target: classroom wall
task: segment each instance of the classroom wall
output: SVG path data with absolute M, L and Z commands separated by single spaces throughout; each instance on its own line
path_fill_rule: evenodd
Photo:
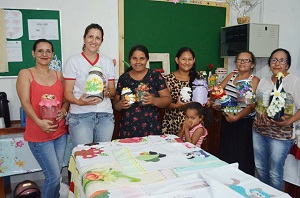
M 91 23 L 98 23 L 104 28 L 104 41 L 100 49 L 100 54 L 102 53 L 114 59 L 119 60 L 118 29 L 118 0 L 63 0 L 65 1 L 58 0 L 44 1 L 28 0 L 24 1 L 16 0 L 0 0 L 0 7 L 5 8 L 41 9 L 60 10 L 61 12 L 62 47 L 63 61 L 64 61 L 73 54 L 80 53 L 83 43 L 83 36 L 85 27 Z M 16 77 L 12 78 L 0 78 L 0 92 L 6 92 L 8 97 L 11 120 L 19 120 L 20 118 L 19 113 L 20 103 L 15 89 Z M 119 74 L 118 64 L 115 69 L 117 77 Z
M 0 7 L 9 8 L 20 8 L 61 9 L 62 37 L 63 59 L 65 60 L 70 56 L 81 51 L 82 43 L 82 37 L 84 29 L 87 25 L 93 22 L 97 22 L 103 26 L 105 33 L 104 38 L 104 42 L 100 50 L 103 53 L 118 60 L 118 0 L 88 0 L 84 1 L 76 0 L 54 0 L 46 2 L 40 2 L 33 0 L 22 1 L 16 0 L 0 0 Z M 300 13 L 296 11 L 300 6 L 300 1 L 296 0 L 283 1 L 279 0 L 263 0 L 263 3 L 251 12 L 251 22 L 270 24 L 280 24 L 279 39 L 279 47 L 285 48 L 289 50 L 292 57 L 292 64 L 289 72 L 300 75 L 300 46 L 300 40 L 298 37 L 300 30 L 300 24 L 296 20 L 300 17 Z M 16 78 L 9 79 L 5 78 L 0 78 L 0 91 L 6 92 L 8 96 L 11 120 L 19 120 L 19 110 L 20 104 L 15 89 L 15 84 Z M 260 58 L 257 62 L 255 73 L 260 77 L 271 74 L 268 67 L 266 58 Z M 237 25 L 236 18 L 237 15 L 235 11 L 231 11 L 230 25 Z M 236 68 L 233 62 L 233 58 L 229 58 L 228 65 L 229 72 Z
M 300 14 L 298 10 L 300 6 L 300 0 L 291 0 L 287 1 L 277 0 L 262 0 L 261 9 L 255 9 L 253 13 L 251 13 L 251 22 L 269 24 L 279 24 L 279 47 L 287 49 L 290 53 L 292 58 L 292 63 L 289 72 L 294 74 L 300 76 L 300 41 L 299 37 L 300 29 L 300 24 L 298 20 L 300 16 Z M 267 58 L 258 58 L 255 73 L 260 78 L 271 74 L 271 73 L 267 64 Z M 233 59 L 229 59 L 229 70 L 233 70 L 235 68 L 235 64 L 233 63 Z M 236 13 L 232 12 L 231 15 L 231 24 L 236 24 L 235 19 Z

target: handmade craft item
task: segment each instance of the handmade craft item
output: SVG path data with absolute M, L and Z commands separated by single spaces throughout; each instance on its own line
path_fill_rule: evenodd
M 242 110 L 240 106 L 238 106 L 237 101 L 233 99 L 233 98 L 226 94 L 225 90 L 220 86 L 216 86 L 215 88 L 214 86 L 211 93 L 214 98 L 219 100 L 219 103 L 220 101 L 222 111 L 226 113 L 230 113 L 230 114 L 234 115 L 238 113 Z
M 193 94 L 192 101 L 197 102 L 198 102 L 203 105 L 205 105 L 207 102 L 208 92 L 207 88 L 208 86 L 206 81 L 205 78 L 201 78 L 197 79 L 197 78 L 192 82 L 193 88 Z
M 104 97 L 104 86 L 106 83 L 106 77 L 104 76 L 102 67 L 94 66 L 90 68 L 89 73 L 86 80 L 86 97 L 99 97 L 102 101 Z
M 133 93 L 131 89 L 127 87 L 125 87 L 122 89 L 121 96 L 122 98 L 126 98 L 124 99 L 130 103 L 128 104 L 132 104 L 136 102 L 136 95 L 134 94 Z
M 136 89 L 137 98 L 137 102 L 138 101 L 140 105 L 144 105 L 143 100 L 142 102 L 142 97 L 145 95 L 143 94 L 149 90 L 149 88 L 147 84 L 141 82 Z
M 210 90 L 217 85 L 217 83 L 218 75 L 216 74 L 211 74 L 213 75 L 209 75 L 208 78 L 208 89 Z
M 59 108 L 58 110 L 58 104 L 60 104 L 60 103 L 54 95 L 49 94 L 45 94 L 41 97 L 41 101 L 39 103 L 40 109 L 40 113 L 41 119 L 45 119 L 49 120 L 53 122 L 53 125 L 57 125 L 58 123 L 56 119 Z
M 191 100 L 192 89 L 189 87 L 182 87 L 181 91 L 180 92 L 180 98 L 181 102 L 190 102 Z
M 247 79 L 243 80 L 240 80 L 236 82 L 237 94 L 237 100 L 240 105 L 244 106 L 249 105 L 255 103 L 255 93 L 253 91 L 252 84 L 251 80 Z
M 281 72 L 280 72 L 275 76 L 277 77 L 277 81 L 271 93 L 270 94 L 270 101 L 271 101 L 269 106 L 267 109 L 267 111 L 268 117 L 276 121 L 280 121 L 282 120 L 281 118 L 284 114 L 284 109 L 287 95 L 283 88 L 282 80 L 284 77 L 283 73 Z

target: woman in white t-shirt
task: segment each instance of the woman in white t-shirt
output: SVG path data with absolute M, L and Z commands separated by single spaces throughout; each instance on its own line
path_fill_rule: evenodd
M 103 55 L 100 56 L 98 52 L 103 40 L 104 33 L 102 27 L 97 24 L 91 24 L 86 27 L 83 37 L 84 44 L 83 47 L 83 51 L 79 54 L 70 57 L 66 62 L 63 69 L 63 75 L 65 79 L 65 87 L 64 95 L 67 101 L 70 102 L 70 112 L 67 118 L 67 124 L 69 124 L 69 130 L 74 146 L 87 143 L 111 141 L 114 128 L 114 119 L 112 106 L 110 98 L 112 98 L 115 94 L 115 85 L 114 81 L 115 77 L 114 66 L 111 59 Z M 102 67 L 102 73 L 106 79 L 106 83 L 104 87 L 104 96 L 103 100 L 97 97 L 86 97 L 85 89 L 86 85 L 86 80 L 91 67 Z

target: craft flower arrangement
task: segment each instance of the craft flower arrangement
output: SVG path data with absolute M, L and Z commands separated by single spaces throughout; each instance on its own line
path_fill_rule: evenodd
M 234 115 L 235 115 L 241 111 L 242 110 L 240 106 L 238 106 L 238 105 L 234 99 L 233 99 L 228 95 L 227 95 L 225 90 L 220 86 L 215 86 L 212 90 L 211 92 L 212 96 L 216 99 L 218 99 L 221 104 L 221 108 L 223 112 L 228 113 Z
M 208 79 L 208 90 L 210 90 L 217 85 L 218 74 L 217 76 L 217 74 L 213 74 L 209 76 Z
M 271 101 L 269 106 L 267 109 L 267 113 L 269 117 L 277 121 L 280 121 L 282 116 L 283 116 L 284 112 L 285 103 L 286 99 L 286 93 L 283 88 L 283 85 L 282 80 L 284 77 L 284 75 L 280 72 L 275 76 L 277 77 L 277 81 L 272 92 L 271 93 Z
M 240 102 L 247 105 L 250 104 L 254 103 L 256 97 L 254 92 L 253 92 L 251 80 L 241 80 L 236 82 L 237 86 L 237 94 L 238 102 Z
M 209 72 L 211 73 L 214 68 L 214 65 L 213 64 L 209 64 L 208 67 Z
M 249 23 L 250 21 L 249 12 L 253 10 L 260 2 L 260 0 L 242 0 L 244 1 L 236 0 L 226 0 L 226 5 L 227 3 L 230 7 L 238 12 L 238 16 L 237 22 L 240 24 Z
M 142 99 L 141 99 L 144 94 L 144 92 L 145 92 L 149 90 L 149 86 L 146 84 L 141 82 L 136 89 L 137 95 L 137 99 L 139 103 L 143 105 Z

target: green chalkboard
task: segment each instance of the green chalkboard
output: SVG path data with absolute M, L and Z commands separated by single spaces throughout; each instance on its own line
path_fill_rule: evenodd
M 176 70 L 175 61 L 174 62 L 175 56 L 179 48 L 184 47 L 189 47 L 193 49 L 196 55 L 196 62 L 197 70 L 207 70 L 208 64 L 214 64 L 215 68 L 224 66 L 224 60 L 220 56 L 220 35 L 221 27 L 224 27 L 226 22 L 226 7 L 207 6 L 183 3 L 178 3 L 144 0 L 124 0 L 124 54 L 125 60 L 128 60 L 128 54 L 131 47 L 137 44 L 142 44 L 146 46 L 150 53 L 169 53 L 170 55 L 171 72 Z M 153 70 L 157 66 L 152 67 L 152 64 L 149 65 Z
M 57 10 L 44 10 L 22 9 L 16 9 L 4 8 L 4 10 L 19 10 L 22 14 L 23 34 L 20 38 L 12 39 L 7 39 L 7 41 L 21 41 L 21 44 L 23 60 L 22 62 L 8 62 L 9 70 L 9 72 L 0 73 L 0 77 L 11 76 L 17 76 L 20 70 L 24 68 L 28 68 L 33 66 L 35 65 L 35 61 L 32 56 L 32 47 L 35 40 L 30 40 L 29 38 L 28 23 L 28 19 L 32 19 L 53 20 L 57 20 L 58 28 L 58 36 L 59 36 L 58 40 L 52 40 L 48 39 L 53 43 L 54 49 L 54 53 L 57 57 L 58 60 L 62 60 L 61 38 L 60 21 L 60 12 Z

